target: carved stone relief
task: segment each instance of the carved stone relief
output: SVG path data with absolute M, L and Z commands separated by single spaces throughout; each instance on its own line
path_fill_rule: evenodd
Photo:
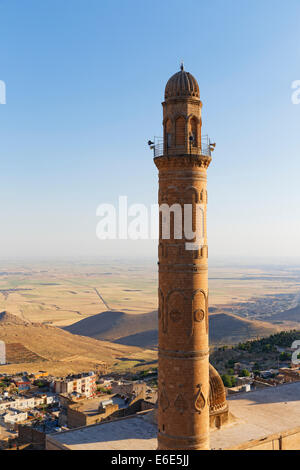
M 204 396 L 202 392 L 202 385 L 201 383 L 197 385 L 198 391 L 196 395 L 195 406 L 195 410 L 200 414 L 205 407 L 206 401 Z

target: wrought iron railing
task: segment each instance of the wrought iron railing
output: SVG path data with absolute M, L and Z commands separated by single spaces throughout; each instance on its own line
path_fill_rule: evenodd
M 164 153 L 164 143 L 163 138 L 154 137 L 154 143 L 153 147 L 154 157 L 158 157 L 163 155 Z
M 164 147 L 164 141 L 162 137 L 154 137 L 154 141 L 149 141 L 148 144 L 153 151 L 154 155 L 154 157 L 158 157 L 168 153 L 168 149 Z M 201 139 L 201 154 L 205 156 L 211 156 L 213 149 L 214 151 L 215 144 L 210 142 L 208 135 L 204 135 Z M 188 151 L 187 153 L 192 155 L 194 150 L 192 149 L 197 148 L 192 145 L 188 144 Z

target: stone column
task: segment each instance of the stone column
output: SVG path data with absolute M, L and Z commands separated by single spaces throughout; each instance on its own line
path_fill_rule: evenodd
M 194 217 L 196 212 L 196 205 L 200 204 L 203 209 L 204 217 L 203 245 L 195 250 L 188 250 L 186 243 L 191 241 L 184 238 L 176 239 L 172 230 L 174 219 L 171 211 L 171 238 L 163 239 L 162 227 L 164 215 L 160 214 L 159 267 L 159 389 L 158 414 L 158 449 L 201 450 L 209 449 L 209 353 L 208 330 L 208 269 L 207 262 L 208 254 L 206 232 L 206 208 L 207 202 L 206 171 L 211 160 L 208 155 L 165 155 L 153 159 L 159 171 L 159 205 L 166 204 L 170 206 L 178 203 L 183 210 L 185 204 L 192 204 Z M 182 230 L 183 226 L 184 217 L 182 217 Z

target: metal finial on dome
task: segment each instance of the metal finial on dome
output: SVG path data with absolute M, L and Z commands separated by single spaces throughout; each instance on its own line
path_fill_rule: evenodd
M 181 71 L 184 71 L 184 63 L 182 60 L 181 63 L 180 67 Z

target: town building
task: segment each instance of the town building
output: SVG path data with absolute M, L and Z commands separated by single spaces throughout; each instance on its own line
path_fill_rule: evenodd
M 7 411 L 7 412 L 3 417 L 4 423 L 11 425 L 14 425 L 18 423 L 21 423 L 27 420 L 28 416 L 28 415 L 27 411 L 23 411 L 15 410 L 12 408 Z
M 299 381 L 300 379 L 300 369 L 292 368 L 294 369 L 286 368 L 283 368 L 279 369 L 279 375 L 276 377 L 282 377 L 285 383 L 286 382 L 292 382 Z
M 23 378 L 16 378 L 14 381 L 15 384 L 18 389 L 19 392 L 30 390 L 31 386 L 31 382 L 27 375 L 25 375 L 21 377 Z
M 126 395 L 124 396 L 138 395 L 142 395 L 145 399 L 147 386 L 145 382 L 141 381 L 131 381 L 115 380 L 117 381 L 112 381 L 110 384 L 110 388 L 113 394 Z
M 56 379 L 52 382 L 51 387 L 54 392 L 58 394 L 74 394 L 83 395 L 86 397 L 90 397 L 94 395 L 96 391 L 96 375 L 94 372 L 90 372 L 86 374 L 81 374 L 74 376 L 64 378 L 60 379 Z
M 241 393 L 227 397 L 230 413 L 229 424 L 224 426 L 220 429 L 214 428 L 210 430 L 210 441 L 211 449 L 221 450 L 298 450 L 300 446 L 300 381 L 275 387 L 267 387 L 246 393 Z M 46 444 L 46 449 L 53 450 L 157 450 L 157 424 L 154 411 L 147 411 L 129 417 L 59 433 L 47 435 Z
M 4 412 L 10 408 L 17 410 L 30 410 L 37 407 L 44 405 L 49 405 L 57 402 L 58 398 L 54 394 L 48 393 L 43 394 L 39 394 L 26 396 L 27 395 L 21 395 L 13 397 L 7 397 L 3 400 L 0 400 L 0 413 Z
M 48 377 L 48 375 L 49 375 L 47 371 L 39 371 L 33 374 L 35 380 L 37 380 L 43 378 Z
M 66 418 L 65 425 L 69 428 L 76 428 L 122 417 L 128 416 L 147 409 L 152 409 L 154 405 L 144 400 L 143 393 L 137 395 L 133 395 L 130 397 L 123 397 L 117 394 L 104 396 L 100 397 L 68 404 L 66 408 Z

